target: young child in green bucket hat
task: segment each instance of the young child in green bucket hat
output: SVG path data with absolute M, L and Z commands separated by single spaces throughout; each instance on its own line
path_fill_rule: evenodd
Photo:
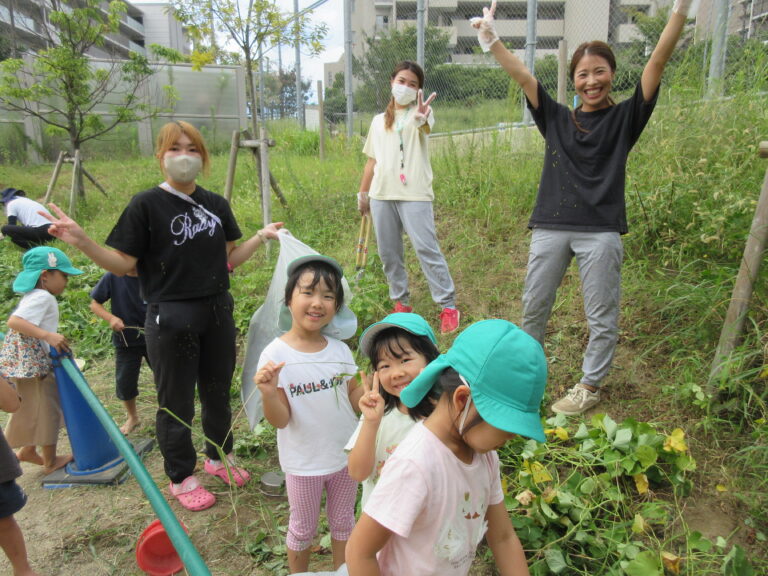
M 529 574 L 525 554 L 505 508 L 496 449 L 517 434 L 545 442 L 539 409 L 547 379 L 547 367 L 543 350 L 537 341 L 513 324 L 503 320 L 487 320 L 473 324 L 458 336 L 450 350 L 433 361 L 399 395 L 406 406 L 414 406 L 429 394 L 436 398 L 436 407 L 427 419 L 417 424 L 388 461 L 348 542 L 346 556 L 350 576 L 411 574 L 442 576 L 468 574 L 479 543 L 485 537 L 501 573 Z
M 64 423 L 54 374 L 49 352 L 51 347 L 60 352 L 70 351 L 67 339 L 58 333 L 59 311 L 56 298 L 66 289 L 69 276 L 82 274 L 62 251 L 55 247 L 42 246 L 29 249 L 22 258 L 23 269 L 14 280 L 13 290 L 24 295 L 8 320 L 9 329 L 0 352 L 0 374 L 12 381 L 23 400 L 20 409 L 11 415 L 5 430 L 5 435 L 11 447 L 20 449 L 15 453 L 20 461 L 41 465 L 46 475 L 64 466 L 73 459 L 72 455 L 57 455 L 56 450 L 59 431 Z M 41 453 L 37 453 L 37 446 L 41 446 Z

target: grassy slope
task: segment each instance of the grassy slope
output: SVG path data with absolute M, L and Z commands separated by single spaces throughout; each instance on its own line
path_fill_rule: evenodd
M 763 476 L 767 468 L 764 381 L 759 378 L 765 320 L 764 287 L 759 285 L 750 318 L 748 339 L 740 354 L 741 361 L 723 384 L 714 409 L 697 398 L 705 379 L 766 165 L 755 157 L 756 143 L 768 133 L 765 100 L 746 98 L 726 104 L 660 108 L 631 157 L 627 190 L 632 233 L 626 237 L 621 341 L 603 409 L 617 422 L 629 417 L 658 424 L 661 430 L 684 427 L 698 464 L 692 495 L 681 507 L 721 509 L 732 518 L 736 541 L 746 546 L 756 562 L 768 563 L 754 539 L 765 531 Z M 489 316 L 518 320 L 527 253 L 526 221 L 531 208 L 541 165 L 540 139 L 535 133 L 525 137 L 509 133 L 433 143 L 438 235 L 456 281 L 464 325 Z M 289 209 L 274 205 L 274 220 L 283 220 L 294 235 L 352 269 L 359 220 L 354 203 L 363 160 L 356 143 L 348 150 L 338 141 L 330 144 L 329 159 L 323 162 L 312 156 L 295 154 L 282 143 L 292 141 L 294 151 L 301 136 L 276 134 L 279 146 L 272 150 L 272 168 L 289 201 Z M 104 238 L 130 194 L 158 182 L 157 162 L 145 159 L 88 163 L 88 169 L 110 191 L 107 199 L 90 187 L 86 203 L 78 207 L 78 218 L 96 239 Z M 555 397 L 577 380 L 586 335 L 576 271 L 573 267 L 565 278 L 548 333 L 547 351 L 550 361 L 550 394 Z M 86 289 L 93 285 L 101 272 L 69 249 L 70 256 L 89 273 L 72 281 L 62 304 L 63 330 L 77 344 L 79 355 L 103 358 L 109 354 L 109 338 L 87 309 Z M 268 260 L 262 252 L 239 270 L 234 278 L 238 325 L 244 332 L 251 314 L 264 298 L 276 252 Z M 373 241 L 368 266 L 356 293 L 354 306 L 363 327 L 387 313 L 389 303 Z M 256 176 L 249 158 L 241 153 L 233 204 L 243 231 L 254 233 L 260 222 Z M 52 168 L 3 166 L 0 184 L 26 189 L 32 198 L 43 195 Z M 6 241 L 0 246 L 1 314 L 6 317 L 15 300 L 8 287 L 21 255 Z M 411 251 L 407 256 L 415 308 L 436 325 L 437 310 Z M 227 158 L 217 157 L 212 175 L 202 183 L 213 190 L 222 190 Z M 69 177 L 65 171 L 55 193 L 55 201 L 65 207 Z M 702 561 L 699 568 L 689 561 L 686 573 L 706 573 L 710 565 Z M 713 519 L 705 514 L 698 530 L 712 529 Z M 441 348 L 447 348 L 452 338 L 441 337 Z M 665 533 L 660 539 L 673 542 L 673 534 Z M 676 529 L 686 524 L 678 518 Z

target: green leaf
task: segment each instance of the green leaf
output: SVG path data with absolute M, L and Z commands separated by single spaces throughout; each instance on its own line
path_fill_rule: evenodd
M 658 456 L 656 449 L 649 445 L 638 445 L 634 452 L 635 456 L 643 468 L 643 470 L 656 463 Z
M 612 444 L 615 448 L 627 451 L 632 440 L 633 435 L 631 430 L 627 428 L 621 428 L 617 430 Z
M 658 553 L 646 550 L 637 555 L 633 560 L 627 563 L 624 569 L 625 573 L 629 576 L 663 576 L 663 568 Z
M 734 545 L 726 556 L 722 569 L 723 576 L 751 576 L 754 574 L 754 570 L 748 560 L 744 551 L 741 547 Z
M 549 548 L 544 551 L 544 555 L 548 568 L 555 574 L 559 574 L 568 568 L 563 552 L 559 548 L 553 547 L 554 548 Z
M 543 500 L 539 499 L 538 503 L 541 510 L 544 515 L 548 518 L 552 520 L 556 520 L 559 518 L 559 514 L 550 507 L 548 503 Z

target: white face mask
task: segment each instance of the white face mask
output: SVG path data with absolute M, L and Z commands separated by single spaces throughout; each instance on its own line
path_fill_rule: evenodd
M 416 100 L 417 90 L 403 84 L 393 84 L 391 90 L 392 95 L 398 105 L 405 106 Z
M 164 166 L 167 176 L 174 182 L 184 184 L 192 183 L 196 178 L 202 167 L 202 160 L 200 156 L 183 154 L 185 155 L 164 156 Z

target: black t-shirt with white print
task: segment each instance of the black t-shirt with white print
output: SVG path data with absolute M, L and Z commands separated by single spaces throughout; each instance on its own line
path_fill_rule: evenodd
M 159 187 L 136 194 L 131 200 L 106 240 L 108 246 L 137 258 L 137 265 L 143 299 L 149 303 L 199 298 L 216 295 L 229 289 L 226 243 L 242 237 L 229 203 L 222 197 L 198 186 L 190 196 L 197 206 Z
M 625 202 L 625 182 L 627 157 L 646 125 L 656 105 L 658 89 L 650 101 L 645 102 L 640 82 L 632 96 L 616 105 L 593 112 L 576 111 L 576 118 L 582 130 L 574 123 L 571 110 L 553 100 L 539 82 L 538 89 L 539 108 L 534 110 L 528 100 L 528 107 L 539 130 L 545 139 L 545 156 L 536 204 L 529 222 L 529 227 L 581 231 L 615 231 L 624 234 L 628 231 Z

